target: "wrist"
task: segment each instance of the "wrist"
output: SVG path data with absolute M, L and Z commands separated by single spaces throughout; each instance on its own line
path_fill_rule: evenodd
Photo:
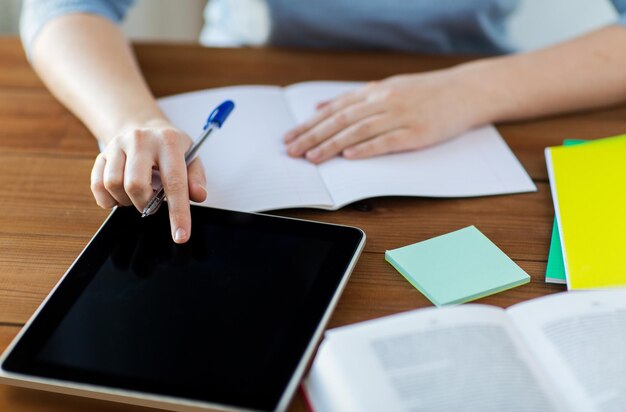
M 97 137 L 98 139 L 107 144 L 111 139 L 137 130 L 156 129 L 175 129 L 171 122 L 162 114 L 154 114 L 156 115 L 144 116 L 134 116 L 119 122 L 103 135 Z
M 126 119 L 120 123 L 117 129 L 120 132 L 139 129 L 150 128 L 160 129 L 165 128 L 175 128 L 172 124 L 163 114 L 159 113 L 151 113 L 153 114 L 138 115 L 131 118 Z
M 451 68 L 455 80 L 452 87 L 457 87 L 460 91 L 465 108 L 469 128 L 509 119 L 517 106 L 516 100 L 519 96 L 511 90 L 511 84 L 503 67 L 505 58 L 488 58 L 467 63 Z

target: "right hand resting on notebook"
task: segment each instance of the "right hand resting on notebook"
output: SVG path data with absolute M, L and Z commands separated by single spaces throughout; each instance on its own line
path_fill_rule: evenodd
M 481 88 L 475 85 L 473 70 L 460 66 L 454 68 L 424 73 L 397 75 L 365 86 L 318 105 L 316 113 L 309 119 L 286 134 L 284 138 L 289 156 L 304 157 L 317 165 L 337 155 L 353 159 L 370 157 L 387 153 L 419 149 L 439 143 L 485 122 L 491 112 L 490 103 L 475 92 Z
M 104 208 L 111 208 L 117 205 L 129 206 L 133 205 L 141 212 L 153 195 L 152 184 L 153 170 L 158 170 L 166 193 L 172 226 L 172 235 L 175 241 L 181 243 L 187 240 L 190 234 L 191 223 L 189 199 L 198 202 L 205 200 L 207 193 L 205 188 L 206 180 L 203 167 L 199 159 L 194 160 L 187 169 L 185 162 L 185 153 L 192 143 L 191 139 L 164 120 L 157 120 L 141 128 L 129 128 L 111 139 L 103 151 L 96 157 L 91 176 L 91 189 L 98 205 Z

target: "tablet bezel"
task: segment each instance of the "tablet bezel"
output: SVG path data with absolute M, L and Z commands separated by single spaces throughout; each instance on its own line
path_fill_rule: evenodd
M 121 402 L 141 406 L 166 408 L 179 411 L 202 410 L 236 411 L 247 410 L 236 406 L 190 399 L 186 398 L 118 388 L 88 383 L 81 383 L 14 372 L 5 370 L 3 366 L 5 361 L 11 354 L 21 339 L 47 304 L 69 274 L 92 244 L 94 240 L 113 216 L 117 209 L 116 207 L 105 220 L 89 242 L 70 266 L 54 287 L 0 357 L 0 382 L 27 388 L 45 390 L 60 393 L 110 401 Z M 334 309 L 346 285 L 350 275 L 364 247 L 366 237 L 364 232 L 358 228 L 308 220 L 253 213 L 228 211 L 217 209 L 222 212 L 261 216 L 265 218 L 312 223 L 321 225 L 340 226 L 356 230 L 360 233 L 360 240 L 321 318 L 288 383 L 284 389 L 275 410 L 281 411 L 286 409 L 304 373 L 306 367 L 318 343 Z M 191 207 L 202 208 L 200 205 Z

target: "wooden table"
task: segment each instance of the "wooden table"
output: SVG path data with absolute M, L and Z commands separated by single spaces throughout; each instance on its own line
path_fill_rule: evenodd
M 53 98 L 29 67 L 16 38 L 0 38 L 0 350 L 4 350 L 95 232 L 108 213 L 96 205 L 89 188 L 90 170 L 98 149 L 95 140 L 81 123 Z M 465 199 L 382 198 L 363 201 L 334 212 L 311 210 L 291 210 L 280 213 L 285 215 L 357 226 L 365 230 L 368 238 L 365 250 L 330 322 L 333 327 L 432 305 L 384 261 L 384 251 L 474 224 L 532 276 L 532 283 L 483 299 L 479 302 L 505 307 L 521 301 L 564 290 L 563 286 L 543 283 L 553 217 L 553 212 L 543 153 L 544 146 L 559 144 L 565 138 L 597 138 L 623 133 L 626 126 L 626 105 L 600 111 L 548 118 L 530 122 L 500 125 L 499 130 L 537 185 L 537 193 Z M 186 45 L 141 44 L 135 47 L 140 64 L 154 93 L 159 96 L 212 87 L 239 84 L 285 84 L 309 80 L 367 80 L 383 78 L 392 74 L 430 70 L 460 63 L 468 58 L 420 56 L 383 53 L 358 53 L 263 49 L 209 49 Z M 117 404 L 10 387 L 0 385 L 0 411 L 100 411 L 145 410 Z M 293 411 L 306 410 L 299 393 L 290 406 Z

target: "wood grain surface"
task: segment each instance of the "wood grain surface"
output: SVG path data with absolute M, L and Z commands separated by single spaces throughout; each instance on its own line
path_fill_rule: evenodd
M 98 147 L 87 129 L 52 97 L 31 69 L 16 38 L 0 37 L 0 349 L 4 349 L 35 310 L 99 227 L 108 212 L 97 207 L 89 189 L 89 175 Z M 384 261 L 384 250 L 412 243 L 474 224 L 532 276 L 531 283 L 482 299 L 478 302 L 505 307 L 521 301 L 564 290 L 563 286 L 544 284 L 544 276 L 553 216 L 553 211 L 543 154 L 543 147 L 559 144 L 565 138 L 597 138 L 623 133 L 626 125 L 626 107 L 622 106 L 597 111 L 557 116 L 533 121 L 498 125 L 498 129 L 538 186 L 537 193 L 464 199 L 380 198 L 361 201 L 334 212 L 305 209 L 284 210 L 276 214 L 357 226 L 365 230 L 368 237 L 366 248 L 330 322 L 330 328 L 416 308 L 430 306 L 429 302 Z M 141 44 L 135 46 L 139 62 L 155 95 L 160 96 L 205 88 L 242 84 L 285 84 L 310 80 L 373 80 L 400 73 L 426 71 L 446 67 L 470 60 L 472 56 L 458 57 L 427 56 L 362 52 L 332 52 L 278 49 L 210 49 L 189 45 Z M 0 411 L 120 411 L 145 409 L 0 385 Z M 307 410 L 299 393 L 289 408 L 293 411 Z

